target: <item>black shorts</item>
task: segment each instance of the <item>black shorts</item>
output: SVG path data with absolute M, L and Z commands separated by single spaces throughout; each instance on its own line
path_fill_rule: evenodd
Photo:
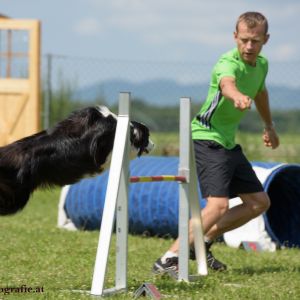
M 243 153 L 240 145 L 236 145 L 233 149 L 229 150 L 225 148 L 221 145 L 213 141 L 205 140 L 194 140 L 194 144 L 197 172 L 202 196 L 205 198 L 209 196 L 222 197 L 227 197 L 232 198 L 238 196 L 239 194 L 260 192 L 263 191 L 262 185 L 258 179 L 251 165 Z

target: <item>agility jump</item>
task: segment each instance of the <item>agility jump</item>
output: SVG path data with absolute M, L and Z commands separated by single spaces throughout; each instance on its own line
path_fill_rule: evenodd
M 199 197 L 197 186 L 198 185 L 191 137 L 190 126 L 191 117 L 190 114 L 190 98 L 180 98 L 180 155 L 178 172 L 178 176 L 170 175 L 158 176 L 130 177 L 129 172 L 129 140 L 130 104 L 130 93 L 120 93 L 118 119 L 112 156 L 101 226 L 95 264 L 91 290 L 92 295 L 102 295 L 115 293 L 127 289 L 127 267 L 128 239 L 128 191 L 129 183 L 160 181 L 179 181 L 179 229 L 178 231 L 180 240 L 179 259 L 179 267 L 177 279 L 180 281 L 189 281 L 193 278 L 189 274 L 189 250 L 188 233 L 190 214 L 192 219 L 197 265 L 197 275 L 207 275 L 206 256 L 203 235 L 202 224 L 200 212 Z M 105 274 L 107 267 L 109 251 L 115 217 L 116 213 L 116 257 L 115 288 L 104 289 Z

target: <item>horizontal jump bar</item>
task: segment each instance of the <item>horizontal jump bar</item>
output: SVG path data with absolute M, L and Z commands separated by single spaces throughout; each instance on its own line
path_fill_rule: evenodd
M 187 182 L 186 178 L 185 176 L 167 175 L 160 175 L 158 176 L 134 176 L 130 177 L 130 181 L 131 183 L 148 182 L 155 182 L 168 181 L 172 181 Z

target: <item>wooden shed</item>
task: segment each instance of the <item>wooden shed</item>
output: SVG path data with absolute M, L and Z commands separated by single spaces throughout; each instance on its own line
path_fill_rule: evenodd
M 12 19 L 0 14 L 0 147 L 23 137 L 30 135 L 36 132 L 40 129 L 40 23 L 38 20 Z

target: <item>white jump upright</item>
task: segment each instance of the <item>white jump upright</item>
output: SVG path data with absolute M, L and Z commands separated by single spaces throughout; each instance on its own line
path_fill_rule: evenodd
M 180 98 L 180 144 L 179 167 L 179 175 L 186 177 L 186 182 L 179 182 L 179 227 L 178 231 L 179 239 L 179 261 L 178 280 L 190 281 L 188 265 L 189 257 L 189 227 L 190 213 L 191 211 L 191 216 L 194 239 L 194 245 L 196 254 L 197 266 L 197 273 L 200 275 L 207 275 L 206 249 L 205 249 L 201 215 L 201 210 L 199 202 L 200 197 L 197 186 L 198 184 L 195 161 L 194 148 L 191 135 L 191 98 Z
M 97 251 L 91 290 L 91 295 L 102 295 L 106 293 L 113 293 L 127 288 L 127 258 L 128 212 L 129 160 L 129 142 L 130 122 L 129 118 L 130 112 L 130 93 L 120 93 L 119 104 L 119 111 L 116 131 L 109 175 L 105 200 L 103 214 Z M 109 250 L 115 217 L 116 206 L 118 206 L 116 217 L 117 221 L 116 269 L 115 288 L 104 291 L 104 285 L 105 275 L 107 267 Z
M 100 296 L 117 292 L 127 289 L 127 265 L 128 243 L 128 189 L 130 181 L 129 166 L 129 154 L 130 144 L 129 140 L 130 128 L 130 93 L 120 93 L 119 104 L 119 110 L 117 126 L 105 200 L 95 264 L 91 290 L 91 294 Z M 189 259 L 189 222 L 191 217 L 194 236 L 198 275 L 207 275 L 206 255 L 205 251 L 199 201 L 200 197 L 198 193 L 194 151 L 191 136 L 190 123 L 191 119 L 190 112 L 191 101 L 190 98 L 180 98 L 180 154 L 178 176 L 174 176 L 179 183 L 179 227 L 178 231 L 179 235 L 179 263 L 178 280 L 182 280 L 187 281 L 191 280 L 188 263 Z M 108 289 L 104 289 L 105 274 L 107 269 L 108 257 L 115 216 L 116 214 L 116 264 L 115 287 Z

